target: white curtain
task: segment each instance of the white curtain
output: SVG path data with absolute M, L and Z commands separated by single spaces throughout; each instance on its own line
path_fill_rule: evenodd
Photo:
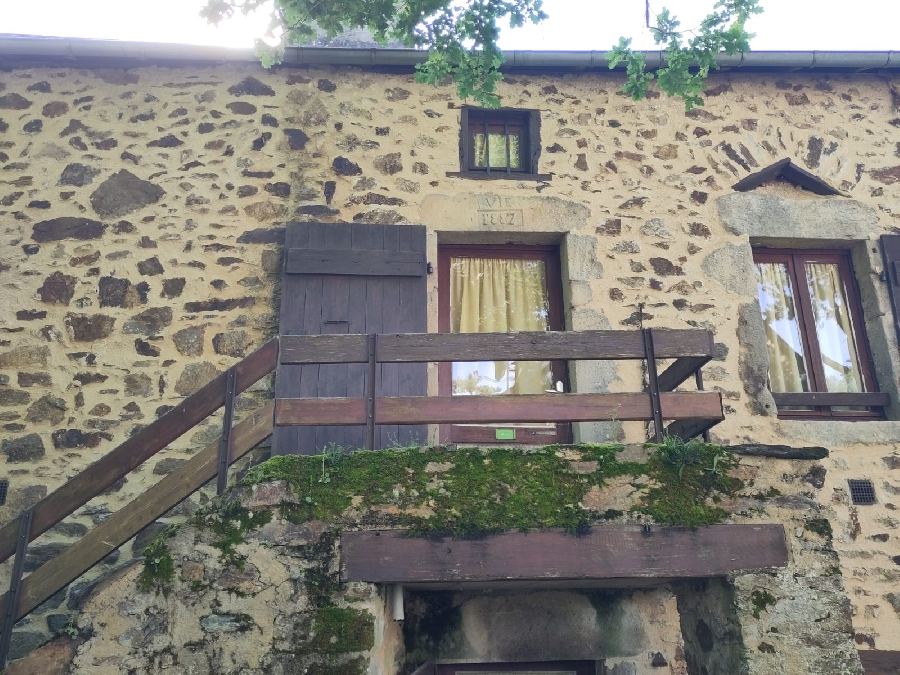
M 773 392 L 804 392 L 810 389 L 793 290 L 787 265 L 783 263 L 757 263 L 758 297 L 764 323 L 769 360 L 769 371 L 770 387 Z
M 483 258 L 452 258 L 450 273 L 451 333 L 537 331 L 548 330 L 548 300 L 545 264 L 539 260 Z M 552 387 L 552 374 L 549 362 L 499 362 L 453 363 L 453 394 L 539 394 Z

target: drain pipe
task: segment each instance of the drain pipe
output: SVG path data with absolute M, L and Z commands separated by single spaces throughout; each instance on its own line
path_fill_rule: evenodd
M 389 590 L 392 613 L 393 621 L 403 621 L 405 617 L 404 612 L 404 592 L 402 584 L 393 584 Z

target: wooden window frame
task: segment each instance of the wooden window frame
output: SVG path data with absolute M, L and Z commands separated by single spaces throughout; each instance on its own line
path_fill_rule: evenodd
M 438 253 L 438 332 L 449 333 L 451 329 L 450 308 L 450 260 L 455 257 L 544 260 L 547 278 L 548 306 L 548 322 L 550 330 L 565 331 L 563 311 L 561 270 L 558 246 L 554 245 L 439 245 Z M 555 435 L 547 434 L 547 427 L 515 426 L 525 434 L 525 439 L 517 439 L 513 442 L 496 440 L 495 427 L 485 427 L 454 425 L 440 425 L 440 442 L 449 443 L 508 444 L 521 445 L 549 445 L 559 443 L 570 443 L 572 438 L 571 423 L 557 423 Z M 439 385 L 439 396 L 452 396 L 452 362 L 443 362 L 438 365 Z M 565 391 L 569 391 L 568 366 L 565 360 L 553 360 L 551 366 L 554 382 L 562 381 Z
M 540 112 L 536 110 L 509 108 L 490 109 L 463 107 L 460 112 L 460 170 L 456 172 L 447 172 L 446 176 L 482 180 L 492 180 L 496 179 L 515 180 L 548 181 L 553 177 L 549 174 L 538 174 L 538 166 L 541 149 L 540 138 Z M 508 136 L 511 128 L 521 129 L 520 152 L 522 156 L 522 169 L 514 169 L 508 166 L 492 168 L 474 166 L 474 138 L 477 132 L 482 131 L 490 127 L 502 127 Z
M 435 669 L 435 675 L 454 675 L 458 672 L 518 672 L 562 670 L 573 671 L 578 675 L 598 675 L 597 661 L 579 660 L 573 661 L 516 662 L 496 663 L 476 663 L 436 664 Z
M 824 371 L 805 274 L 798 273 L 798 269 L 808 262 L 837 264 L 840 278 L 847 293 L 847 299 L 864 393 L 879 392 L 873 362 L 864 326 L 862 308 L 859 289 L 853 270 L 849 251 L 830 249 L 783 249 L 753 248 L 753 263 L 785 263 L 795 291 L 797 322 L 806 359 L 811 392 L 826 393 Z M 814 406 L 809 410 L 778 410 L 779 419 L 813 420 L 824 419 L 856 421 L 884 419 L 883 409 L 873 407 L 865 411 L 834 410 L 832 406 L 860 405 L 854 401 L 855 394 L 834 392 L 829 397 L 839 396 L 847 399 L 847 403 Z M 773 392 L 773 396 L 777 398 L 780 392 Z

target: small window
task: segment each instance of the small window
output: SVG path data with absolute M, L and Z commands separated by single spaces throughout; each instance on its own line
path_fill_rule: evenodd
M 439 331 L 448 333 L 511 332 L 563 330 L 561 281 L 557 246 L 486 246 L 444 246 L 439 249 L 438 273 L 439 295 Z M 439 365 L 439 388 L 441 396 L 542 394 L 567 389 L 566 362 L 508 361 L 483 361 L 477 362 L 443 363 Z M 547 424 L 452 425 L 442 430 L 442 439 L 448 442 L 467 443 L 483 443 L 550 444 L 570 440 L 570 425 L 553 423 L 549 419 Z
M 538 160 L 540 153 L 540 116 L 538 110 L 462 108 L 461 112 L 460 149 L 460 172 L 448 172 L 447 176 L 484 179 L 550 180 L 550 174 L 538 174 Z
M 863 330 L 862 314 L 849 257 L 846 252 L 781 250 L 756 250 L 754 256 L 758 286 L 758 298 L 766 334 L 769 363 L 769 384 L 781 418 L 882 418 L 881 407 L 887 404 L 887 395 L 878 394 L 867 343 Z

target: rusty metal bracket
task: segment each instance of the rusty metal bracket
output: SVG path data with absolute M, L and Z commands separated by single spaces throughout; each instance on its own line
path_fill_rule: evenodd
M 11 643 L 12 631 L 17 618 L 22 577 L 27 549 L 30 538 L 33 512 L 30 508 L 21 514 L 16 550 L 5 611 L 2 632 L 0 632 L 0 669 L 5 669 Z
M 225 490 L 227 485 L 228 473 L 232 455 L 232 431 L 237 372 L 235 367 L 230 367 L 226 375 L 226 386 L 223 415 L 223 428 L 219 451 L 217 494 L 221 495 Z
M 655 442 L 662 443 L 663 439 L 663 423 L 658 375 L 653 339 L 652 329 L 642 329 L 643 342 L 648 374 L 648 387 L 650 399 L 651 410 L 653 417 L 654 424 Z

